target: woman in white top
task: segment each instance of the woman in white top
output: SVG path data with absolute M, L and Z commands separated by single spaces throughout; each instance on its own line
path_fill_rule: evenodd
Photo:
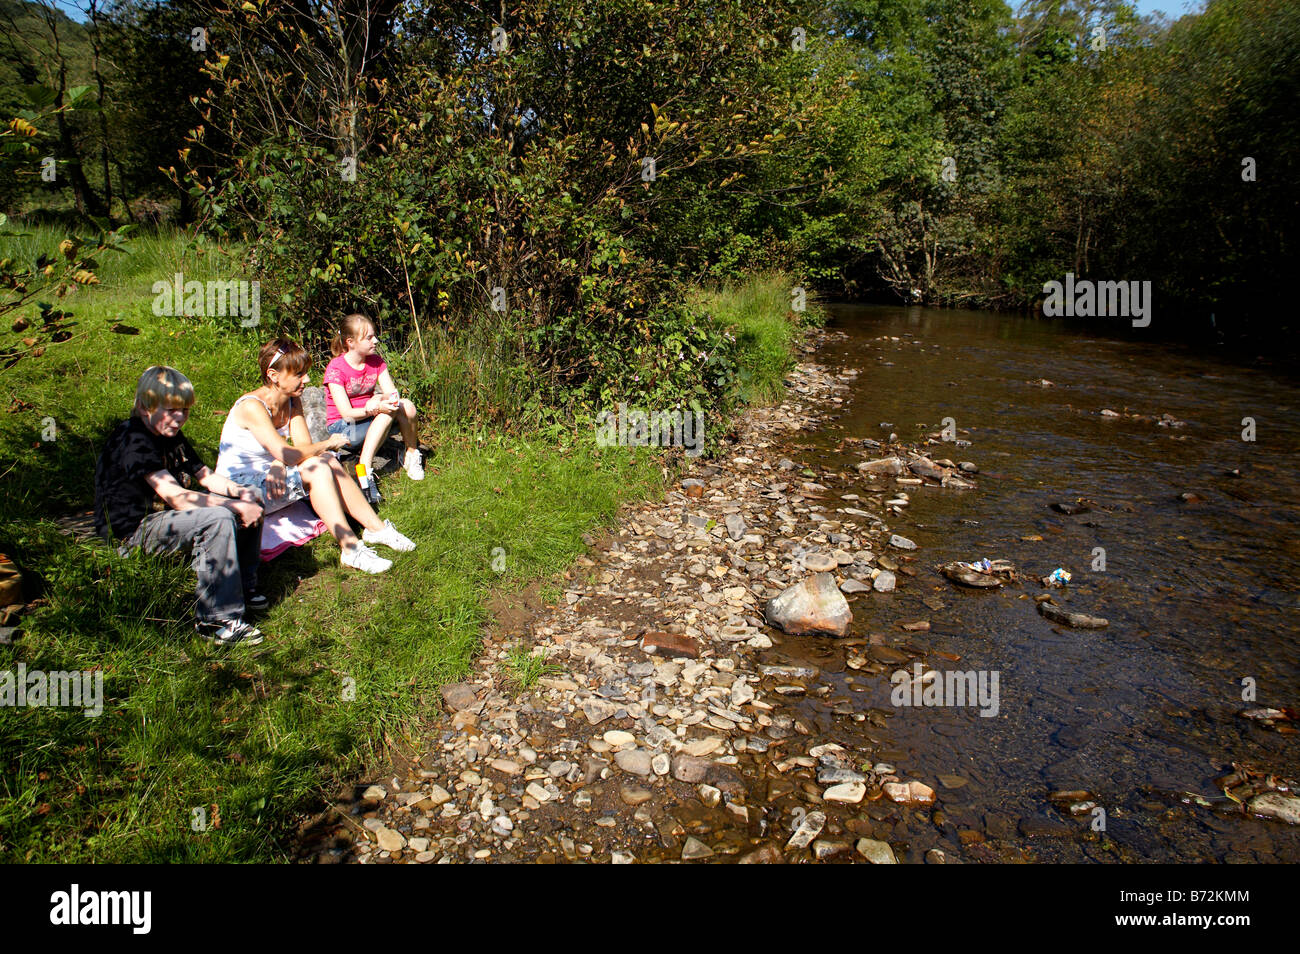
M 268 514 L 306 496 L 340 545 L 343 565 L 378 574 L 391 567 L 391 561 L 380 557 L 367 544 L 382 544 L 400 552 L 414 550 L 415 544 L 375 514 L 358 485 L 348 475 L 331 450 L 347 445 L 346 437 L 338 433 L 321 442 L 312 442 L 299 399 L 309 380 L 310 355 L 296 343 L 284 338 L 277 338 L 262 346 L 259 357 L 263 386 L 241 397 L 232 407 L 222 430 L 216 471 L 236 483 L 261 491 Z M 358 539 L 348 520 L 349 515 L 364 527 L 362 537 Z

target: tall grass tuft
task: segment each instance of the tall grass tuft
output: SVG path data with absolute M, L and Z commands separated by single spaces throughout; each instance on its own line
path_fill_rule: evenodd
M 775 401 L 783 394 L 784 380 L 794 364 L 794 350 L 804 325 L 821 321 L 821 313 L 810 298 L 807 310 L 801 313 L 792 312 L 792 290 L 798 283 L 784 273 L 772 272 L 759 275 L 744 282 L 694 289 L 688 293 L 688 300 L 703 310 L 735 336 L 737 348 L 739 399 L 746 404 L 766 404 Z

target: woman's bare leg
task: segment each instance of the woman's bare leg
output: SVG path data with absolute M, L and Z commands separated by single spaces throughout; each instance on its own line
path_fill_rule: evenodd
M 349 477 L 341 462 L 332 453 L 320 457 L 322 469 L 331 475 L 340 495 L 342 503 L 348 514 L 362 524 L 366 529 L 378 532 L 383 530 L 385 525 L 370 505 L 358 484 Z
M 340 487 L 332 470 L 319 458 L 312 458 L 300 466 L 299 473 L 308 490 L 312 508 L 325 523 L 342 549 L 349 550 L 358 544 L 358 538 L 351 528 L 344 510 L 344 502 L 340 497 Z

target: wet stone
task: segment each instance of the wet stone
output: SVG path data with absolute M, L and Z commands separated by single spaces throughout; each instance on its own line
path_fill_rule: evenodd
M 859 854 L 873 864 L 898 864 L 897 860 L 891 847 L 885 842 L 873 839 L 862 838 L 857 842 L 856 849 Z
M 693 837 L 688 837 L 684 846 L 681 856 L 683 860 L 694 860 L 712 857 L 714 855 L 714 851 L 702 842 Z

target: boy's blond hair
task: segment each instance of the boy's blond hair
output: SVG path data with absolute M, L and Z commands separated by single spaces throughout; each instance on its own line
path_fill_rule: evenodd
M 135 399 L 135 410 L 152 414 L 162 405 L 173 408 L 191 407 L 195 400 L 193 385 L 187 377 L 175 369 L 167 366 L 152 366 L 143 373 L 138 381 Z

